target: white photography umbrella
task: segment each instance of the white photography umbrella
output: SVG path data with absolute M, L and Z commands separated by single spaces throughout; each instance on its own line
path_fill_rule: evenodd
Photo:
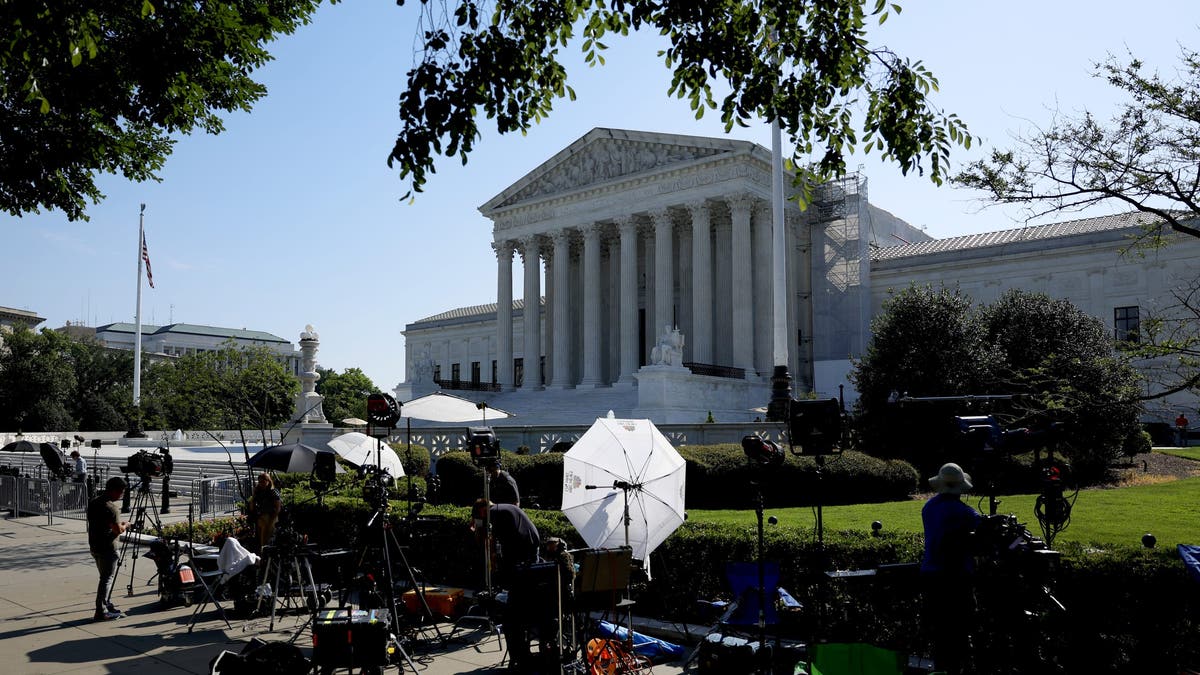
M 350 432 L 334 438 L 328 441 L 328 446 L 351 464 L 358 466 L 379 464 L 381 469 L 388 471 L 395 479 L 405 475 L 402 462 L 394 450 L 386 442 L 379 448 L 377 439 L 360 432 Z
M 634 558 L 645 561 L 648 572 L 647 556 L 684 522 L 685 461 L 649 419 L 599 418 L 563 457 L 564 482 L 562 510 L 589 546 L 595 548 L 610 548 L 629 545 Z

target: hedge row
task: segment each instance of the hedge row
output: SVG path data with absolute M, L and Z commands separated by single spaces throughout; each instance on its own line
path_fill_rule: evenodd
M 1030 619 L 1023 611 L 1048 609 L 1039 581 L 1015 568 L 998 568 L 983 576 L 977 594 L 981 606 L 974 616 L 962 609 L 963 621 L 973 621 L 979 673 L 1044 672 L 1030 665 L 1037 660 L 1055 660 L 1065 673 L 1174 673 L 1200 664 L 1200 585 L 1189 579 L 1174 550 L 1120 547 L 1102 551 L 1067 545 L 1052 588 L 1067 612 L 1045 612 Z M 764 559 L 779 565 L 781 584 L 806 606 L 806 610 L 782 621 L 786 629 L 801 639 L 865 641 L 911 653 L 921 653 L 927 643 L 919 628 L 919 596 L 914 573 L 831 580 L 823 570 L 876 568 L 883 564 L 916 562 L 921 555 L 921 536 L 906 533 L 826 532 L 823 548 L 808 528 L 775 525 L 764 532 Z M 754 527 L 685 522 L 652 556 L 652 580 L 637 582 L 634 592 L 640 614 L 707 625 L 696 599 L 729 598 L 724 572 L 727 562 L 756 560 L 756 532 Z M 394 528 L 412 563 L 431 582 L 473 588 L 481 586 L 481 559 L 466 527 L 467 509 L 451 507 L 428 507 L 420 519 L 400 519 L 393 508 Z M 345 501 L 332 508 L 319 508 L 313 503 L 296 504 L 293 513 L 298 527 L 325 548 L 359 547 L 381 535 L 364 529 L 371 509 Z M 584 547 L 576 531 L 559 511 L 530 511 L 542 536 L 560 536 L 572 547 Z
M 740 446 L 726 444 L 709 446 L 681 446 L 678 450 L 686 461 L 686 508 L 721 509 L 752 508 L 757 494 L 756 485 L 761 486 L 765 499 L 775 507 L 807 506 L 821 503 L 826 505 L 903 500 L 917 489 L 919 477 L 913 466 L 899 460 L 882 460 L 857 452 L 849 452 L 825 459 L 821 468 L 814 458 L 787 456 L 781 466 L 768 469 L 749 464 Z M 522 494 L 523 504 L 537 504 L 540 508 L 555 509 L 561 506 L 562 480 L 562 453 L 523 455 L 505 452 L 502 456 L 504 468 L 514 476 Z M 444 502 L 466 506 L 482 494 L 482 471 L 473 465 L 466 452 L 451 452 L 439 458 L 437 466 Z

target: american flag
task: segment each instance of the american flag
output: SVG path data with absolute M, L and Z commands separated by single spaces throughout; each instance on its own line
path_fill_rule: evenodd
M 148 282 L 150 287 L 154 289 L 154 284 L 150 260 L 146 243 L 144 232 L 142 233 L 141 250 L 141 257 L 145 264 Z

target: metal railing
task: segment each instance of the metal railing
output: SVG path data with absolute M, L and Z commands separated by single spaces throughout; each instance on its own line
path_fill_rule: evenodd
M 227 477 L 193 479 L 191 483 L 191 504 L 198 520 L 236 513 L 243 499 L 242 494 L 249 494 L 253 487 L 249 478 Z
M 77 520 L 86 520 L 88 503 L 90 498 L 88 485 L 84 483 L 71 481 L 67 482 L 50 481 L 49 485 L 51 514 Z
M 51 487 L 51 481 L 42 478 L 2 475 L 0 479 L 0 509 L 11 510 L 14 517 L 34 515 L 46 515 L 48 525 L 53 524 L 52 516 L 53 502 Z
M 461 380 L 455 380 L 433 379 L 434 383 L 443 390 L 459 390 L 476 391 L 499 392 L 501 388 L 499 383 L 481 382 L 476 382 Z

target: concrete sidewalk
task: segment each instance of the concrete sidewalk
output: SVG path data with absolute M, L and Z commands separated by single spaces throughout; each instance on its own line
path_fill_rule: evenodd
M 0 519 L 0 671 L 8 673 L 210 673 L 210 662 L 224 650 L 239 652 L 252 637 L 278 641 L 288 641 L 307 619 L 307 614 L 289 613 L 275 618 L 275 632 L 269 632 L 267 617 L 248 622 L 230 617 L 232 628 L 227 627 L 211 604 L 206 608 L 189 634 L 194 607 L 159 608 L 156 586 L 147 583 L 155 571 L 151 560 L 138 559 L 132 597 L 128 595 L 131 561 L 126 560 L 118 575 L 112 601 L 128 615 L 113 622 L 93 623 L 92 618 L 97 572 L 86 545 L 85 522 L 58 518 L 48 526 L 44 517 Z M 420 640 L 411 651 L 419 673 L 430 675 L 503 673 L 501 640 L 480 631 L 460 633 L 454 641 Z M 311 653 L 311 632 L 306 629 L 295 641 L 309 657 Z M 672 675 L 684 672 L 679 666 L 656 666 L 654 675 Z

